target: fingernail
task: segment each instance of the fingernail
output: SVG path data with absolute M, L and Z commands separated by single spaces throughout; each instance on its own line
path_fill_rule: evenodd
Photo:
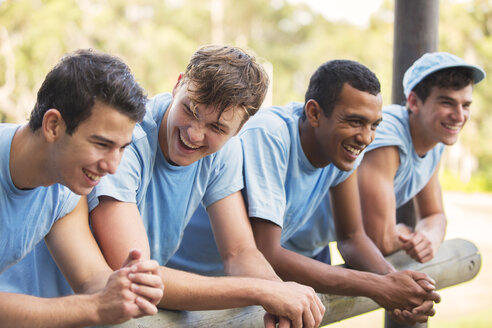
M 128 278 L 130 279 L 134 279 L 135 278 L 135 274 L 131 273 L 129 273 Z

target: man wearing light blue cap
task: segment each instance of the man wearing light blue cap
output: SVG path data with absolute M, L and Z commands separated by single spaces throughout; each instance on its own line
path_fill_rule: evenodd
M 332 60 L 321 65 L 312 76 L 303 103 L 293 102 L 287 105 L 264 108 L 246 123 L 239 134 L 243 151 L 243 162 L 245 186 L 243 191 L 257 246 L 265 255 L 281 278 L 309 284 L 318 292 L 343 295 L 357 295 L 370 297 L 383 307 L 392 311 L 400 319 L 409 323 L 425 322 L 428 316 L 434 314 L 433 301 L 439 301 L 439 295 L 433 291 L 433 282 L 424 274 L 410 271 L 398 272 L 388 263 L 364 232 L 360 210 L 356 170 L 367 147 L 375 137 L 377 127 L 381 120 L 382 104 L 379 81 L 372 71 L 361 64 L 350 60 Z M 311 218 L 320 206 L 326 208 L 325 199 L 331 199 L 333 206 L 333 216 L 340 248 L 347 264 L 358 270 L 351 270 L 325 264 L 313 259 L 310 252 L 299 252 L 286 244 L 296 232 L 310 224 Z M 169 262 L 172 267 L 208 274 L 220 274 L 221 259 L 215 247 L 214 235 L 203 207 L 196 212 L 185 230 L 181 247 Z M 323 239 L 327 221 L 321 221 L 306 232 L 305 239 L 310 241 Z
M 414 259 L 423 263 L 432 259 L 444 238 L 446 227 L 446 219 L 443 209 L 441 192 L 438 176 L 438 167 L 445 145 L 452 145 L 457 142 L 458 135 L 469 117 L 473 86 L 485 78 L 485 73 L 480 67 L 469 64 L 460 58 L 448 53 L 426 53 L 412 65 L 406 72 L 403 79 L 403 87 L 407 102 L 407 106 L 393 105 L 383 108 L 383 123 L 378 127 L 375 141 L 370 145 L 358 172 L 358 177 L 364 224 L 367 233 L 385 256 L 402 248 Z M 397 222 L 396 209 L 415 197 L 418 216 L 415 228 Z

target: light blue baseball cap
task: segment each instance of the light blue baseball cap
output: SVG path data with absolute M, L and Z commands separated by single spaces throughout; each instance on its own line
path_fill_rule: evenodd
M 475 84 L 479 82 L 485 78 L 486 74 L 484 70 L 478 66 L 467 63 L 461 58 L 446 52 L 436 52 L 432 53 L 427 53 L 414 62 L 405 73 L 403 79 L 403 88 L 406 99 L 416 85 L 422 81 L 425 77 L 435 72 L 446 68 L 455 67 L 466 67 L 472 69 L 472 77 Z

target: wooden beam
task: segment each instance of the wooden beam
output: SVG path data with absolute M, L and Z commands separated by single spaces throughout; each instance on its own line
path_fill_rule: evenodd
M 393 254 L 387 257 L 388 261 L 392 263 L 398 270 L 410 269 L 427 273 L 437 282 L 437 288 L 440 289 L 458 284 L 472 279 L 477 275 L 481 266 L 481 256 L 476 246 L 467 240 L 459 239 L 454 239 L 443 242 L 434 259 L 424 264 L 419 263 L 414 261 L 402 251 Z M 160 310 L 158 315 L 132 320 L 120 325 L 104 327 L 133 328 L 154 328 L 167 327 L 171 328 L 184 327 L 218 327 L 241 328 L 263 328 L 263 317 L 264 311 L 259 305 L 243 308 L 215 311 L 174 311 Z M 380 307 L 370 299 L 365 297 L 354 297 L 320 294 L 321 299 L 326 307 L 326 311 L 322 323 L 324 325 L 332 323 L 374 310 Z

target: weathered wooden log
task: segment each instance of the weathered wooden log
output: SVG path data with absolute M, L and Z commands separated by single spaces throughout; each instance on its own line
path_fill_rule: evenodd
M 457 239 L 444 241 L 433 260 L 423 264 L 416 262 L 402 251 L 396 252 L 386 258 L 399 270 L 409 269 L 426 273 L 436 280 L 437 288 L 440 289 L 458 284 L 472 279 L 477 275 L 481 266 L 481 256 L 476 246 L 467 240 Z M 259 328 L 263 327 L 263 319 L 264 311 L 259 305 L 236 309 L 207 311 L 174 311 L 160 310 L 157 315 L 133 320 L 112 327 L 125 328 L 200 327 Z M 375 302 L 365 297 L 354 297 L 320 294 L 321 299 L 326 307 L 326 311 L 322 323 L 324 325 L 342 320 L 380 308 Z

